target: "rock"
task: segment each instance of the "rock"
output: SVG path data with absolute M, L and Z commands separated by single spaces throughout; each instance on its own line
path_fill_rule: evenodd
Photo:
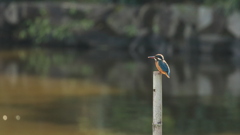
M 202 31 L 203 30 L 209 26 L 210 26 L 213 21 L 213 10 L 209 8 L 204 6 L 200 6 L 198 9 L 198 13 L 197 26 L 198 31 Z
M 209 32 L 214 33 L 218 33 L 224 35 L 224 34 L 228 35 L 230 33 L 226 33 L 226 17 L 223 10 L 221 9 L 216 8 L 216 9 L 213 10 L 213 21 L 211 26 L 209 30 Z
M 236 38 L 240 38 L 240 22 L 239 24 L 240 20 L 240 13 L 238 12 L 234 12 L 234 13 L 230 15 L 227 19 L 227 28 L 231 34 L 233 34 Z
M 139 10 L 138 21 L 137 20 L 139 28 L 140 29 L 147 29 L 152 30 L 153 21 L 155 14 L 155 12 L 154 5 L 150 4 L 146 4 L 142 6 Z
M 108 17 L 114 12 L 116 8 L 115 8 L 116 6 L 112 4 L 105 5 L 103 4 L 99 4 L 95 6 L 94 6 L 86 12 L 87 19 L 89 19 L 93 21 L 94 21 L 94 28 L 99 30 L 102 31 L 103 31 L 109 34 L 116 35 L 118 34 L 111 28 L 107 22 Z
M 185 39 L 189 39 L 193 34 L 194 33 L 193 29 L 191 25 L 186 25 L 184 31 L 183 36 Z
M 237 61 L 236 61 L 239 67 L 240 65 L 240 60 L 239 62 L 240 54 L 240 40 L 238 39 L 236 40 L 234 40 L 232 47 L 232 49 L 231 47 L 234 57 L 238 58 L 237 59 Z M 234 63 L 236 64 L 235 61 Z
M 179 18 L 177 14 L 170 8 L 170 6 L 163 4 L 161 5 L 157 5 L 156 8 L 156 14 L 154 18 L 154 21 L 155 25 L 159 27 L 159 34 L 163 36 L 164 37 L 170 38 L 173 37 L 176 32 L 176 28 L 179 23 Z
M 78 9 L 83 10 L 86 15 L 90 19 L 92 19 L 96 21 L 103 20 L 105 20 L 109 15 L 111 13 L 115 10 L 115 5 L 111 4 L 78 4 Z
M 87 16 L 92 18 L 96 18 L 94 17 L 98 18 L 98 16 L 105 12 L 107 10 L 114 5 L 110 4 L 94 4 L 78 3 L 66 2 L 62 5 L 64 5 L 64 8 L 73 8 L 73 7 L 78 10 L 83 11 L 86 15 Z
M 63 9 L 60 5 L 60 4 L 53 3 L 49 3 L 44 6 L 46 6 L 46 10 L 49 16 L 49 18 L 52 24 L 59 24 L 63 22 L 64 19 L 65 21 L 65 15 Z
M 187 24 L 196 24 L 197 20 L 197 18 L 196 14 L 198 13 L 197 6 L 196 6 L 192 4 L 175 4 L 171 6 L 171 9 L 175 15 L 176 16 L 183 22 Z
M 6 7 L 6 4 L 2 3 L 0 5 L 0 27 L 2 27 L 4 23 L 4 17 L 5 19 L 4 15 L 5 16 L 4 12 Z
M 45 6 L 47 4 L 31 3 L 26 3 L 24 2 L 19 5 L 20 10 L 19 14 L 20 13 L 22 18 L 20 18 L 20 20 L 24 20 L 25 22 L 25 19 L 32 19 L 41 15 L 40 12 L 41 9 L 45 9 Z M 42 8 L 43 6 L 44 8 Z
M 61 7 L 63 10 L 65 14 L 65 16 L 70 18 L 74 20 L 76 20 L 86 18 L 86 14 L 85 13 L 81 8 L 78 8 L 78 4 L 69 2 L 63 2 L 61 5 Z
M 116 10 L 111 14 L 109 16 L 107 20 L 108 25 L 113 29 L 119 34 L 126 34 L 126 35 L 130 34 L 134 34 L 135 31 L 136 33 L 137 26 L 136 28 L 137 22 L 137 17 L 136 13 L 138 8 L 137 7 L 129 8 L 131 7 L 119 6 L 118 5 L 117 10 Z
M 13 3 L 9 4 L 9 5 L 5 10 L 4 15 L 7 22 L 11 24 L 17 24 L 19 21 L 19 15 L 18 4 L 14 3 Z

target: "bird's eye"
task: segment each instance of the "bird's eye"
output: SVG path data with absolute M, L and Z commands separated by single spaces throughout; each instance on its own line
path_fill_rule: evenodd
M 162 57 L 157 55 L 156 57 L 158 60 L 162 60 Z

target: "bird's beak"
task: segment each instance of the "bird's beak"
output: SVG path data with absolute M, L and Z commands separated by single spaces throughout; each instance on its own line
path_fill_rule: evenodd
M 154 59 L 156 57 L 154 56 L 148 56 L 148 58 Z

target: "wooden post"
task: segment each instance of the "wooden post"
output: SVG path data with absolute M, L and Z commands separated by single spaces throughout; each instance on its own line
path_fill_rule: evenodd
M 154 71 L 153 74 L 153 121 L 152 125 L 153 131 L 153 135 L 162 135 L 162 74 L 159 73 L 159 71 Z

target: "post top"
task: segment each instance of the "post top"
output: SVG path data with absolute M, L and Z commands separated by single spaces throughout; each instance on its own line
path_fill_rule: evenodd
M 156 75 L 160 75 L 162 74 L 158 71 L 153 71 L 153 74 Z

